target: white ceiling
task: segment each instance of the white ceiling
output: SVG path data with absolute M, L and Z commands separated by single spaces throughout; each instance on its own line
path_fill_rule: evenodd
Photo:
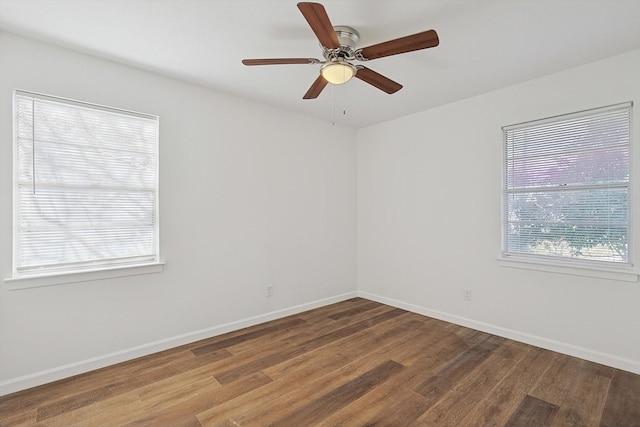
M 206 86 L 218 91 L 251 99 L 281 108 L 357 128 L 381 122 L 640 48 L 640 0 L 322 0 L 333 25 L 349 25 L 360 31 L 360 47 L 435 28 L 440 38 L 440 45 L 435 48 L 369 61 L 368 67 L 404 85 L 397 94 L 389 95 L 357 79 L 341 86 L 328 86 L 317 100 L 302 100 L 303 95 L 317 76 L 319 65 L 289 65 L 246 67 L 241 64 L 242 58 L 295 57 L 323 58 L 318 42 L 293 0 L 0 0 L 0 29 L 38 39 Z

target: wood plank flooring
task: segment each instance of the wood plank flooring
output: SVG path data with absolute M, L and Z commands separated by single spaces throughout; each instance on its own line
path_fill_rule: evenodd
M 159 426 L 163 427 L 224 426 L 394 426 L 511 426 L 577 426 L 640 427 L 640 376 L 419 315 L 360 298 L 357 298 L 187 345 L 0 398 L 0 426 Z

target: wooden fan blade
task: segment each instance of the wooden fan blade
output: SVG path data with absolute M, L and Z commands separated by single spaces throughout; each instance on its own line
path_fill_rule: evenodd
M 330 49 L 336 49 L 340 47 L 340 43 L 324 7 L 322 4 L 309 2 L 299 2 L 297 6 L 305 18 L 318 39 L 321 45 Z
M 268 59 L 246 59 L 242 60 L 243 64 L 248 66 L 263 65 L 268 65 L 291 64 L 316 64 L 320 62 L 319 60 L 312 58 L 272 58 Z
M 355 77 L 389 94 L 393 94 L 402 88 L 402 85 L 370 69 L 365 67 L 358 67 Z
M 437 33 L 433 30 L 429 30 L 423 32 L 377 44 L 366 47 L 359 50 L 362 57 L 368 60 L 414 51 L 438 46 L 439 40 Z
M 313 83 L 309 89 L 302 98 L 304 99 L 313 99 L 317 98 L 328 83 L 320 74 L 317 79 Z

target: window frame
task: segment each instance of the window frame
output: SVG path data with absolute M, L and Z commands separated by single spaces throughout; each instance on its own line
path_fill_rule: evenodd
M 164 264 L 161 260 L 160 255 L 159 163 L 159 116 L 61 97 L 23 90 L 14 90 L 12 95 L 13 109 L 13 181 L 12 188 L 13 194 L 12 201 L 13 223 L 12 242 L 12 277 L 5 278 L 5 282 L 9 282 L 10 289 L 16 289 L 66 283 L 160 272 Z M 152 229 L 152 252 L 143 259 L 120 262 L 114 262 L 105 257 L 95 262 L 76 265 L 66 269 L 59 263 L 50 267 L 21 270 L 18 265 L 19 235 L 18 229 L 21 218 L 18 200 L 20 188 L 18 173 L 18 145 L 17 104 L 20 96 L 54 102 L 70 106 L 111 113 L 128 117 L 133 117 L 150 120 L 155 127 L 154 131 L 153 154 L 153 197 L 152 210 L 146 210 L 152 213 L 154 221 Z
M 500 266 L 592 277 L 598 277 L 626 281 L 637 282 L 639 277 L 634 265 L 635 244 L 634 237 L 634 191 L 635 162 L 633 154 L 633 102 L 631 101 L 546 118 L 519 123 L 502 127 L 502 180 L 501 203 L 501 251 L 498 260 Z M 511 251 L 507 251 L 508 211 L 508 198 L 512 189 L 507 188 L 507 130 L 518 129 L 561 122 L 565 120 L 583 117 L 595 116 L 601 113 L 615 110 L 629 110 L 629 134 L 628 157 L 629 177 L 626 184 L 627 194 L 627 245 L 628 257 L 627 262 L 620 262 L 593 260 L 556 256 L 550 256 Z

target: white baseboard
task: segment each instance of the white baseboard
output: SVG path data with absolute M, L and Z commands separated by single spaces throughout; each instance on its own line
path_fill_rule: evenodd
M 635 361 L 573 345 L 540 337 L 450 314 L 370 293 L 362 291 L 355 291 L 323 299 L 212 327 L 149 343 L 139 346 L 108 354 L 0 382 L 0 397 L 5 395 L 87 372 L 193 342 L 284 317 L 356 297 L 360 297 L 423 315 L 532 345 L 605 365 L 640 375 L 640 363 Z
M 224 324 L 176 336 L 88 359 L 0 382 L 0 396 L 16 392 L 112 365 L 197 341 L 284 317 L 345 300 L 359 296 L 356 291 L 347 293 L 311 302 Z
M 362 291 L 357 291 L 358 296 L 367 299 L 412 312 L 488 333 L 564 354 L 601 364 L 640 375 L 640 362 L 632 360 L 553 340 L 524 333 L 517 331 L 451 314 L 430 309 L 413 304 Z

